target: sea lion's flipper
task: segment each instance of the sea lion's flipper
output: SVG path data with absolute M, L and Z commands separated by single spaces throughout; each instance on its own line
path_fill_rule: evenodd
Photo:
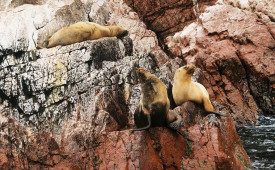
M 228 116 L 219 112 L 212 111 L 208 111 L 208 113 L 213 113 L 220 116 L 228 117 Z
M 148 129 L 151 127 L 151 117 L 149 113 L 147 116 L 148 121 L 148 125 L 144 127 L 136 129 L 132 129 L 135 131 L 147 130 Z
M 176 123 L 172 122 L 174 123 L 170 123 L 168 126 L 175 130 L 177 130 L 180 126 L 181 125 Z
M 179 128 L 182 122 L 182 118 L 179 114 L 172 110 L 170 110 L 168 114 L 168 122 L 169 120 L 168 126 L 173 129 L 176 130 Z M 172 123 L 171 121 L 172 119 Z

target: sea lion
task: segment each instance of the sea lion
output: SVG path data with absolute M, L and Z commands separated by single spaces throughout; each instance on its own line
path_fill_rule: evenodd
M 143 68 L 136 69 L 139 81 L 141 85 L 141 97 L 140 102 L 134 114 L 134 119 L 137 129 L 133 130 L 143 130 L 151 128 L 149 127 L 163 126 L 167 126 L 172 129 L 177 130 L 182 122 L 182 119 L 180 115 L 173 111 L 169 111 L 170 103 L 168 97 L 166 88 L 162 81 L 152 74 Z
M 88 40 L 93 40 L 98 39 L 104 37 L 114 37 L 121 38 L 127 35 L 128 35 L 128 31 L 118 26 L 102 26 L 98 24 L 91 22 L 79 22 L 66 27 L 62 28 L 52 35 L 48 42 L 47 48 L 56 47 L 54 46 L 63 45 L 67 45 L 71 44 Z
M 186 65 L 177 69 L 174 76 L 172 92 L 173 98 L 177 106 L 184 104 L 183 103 L 188 101 L 192 101 L 199 104 L 203 106 L 206 112 L 213 113 L 218 115 L 227 117 L 227 115 L 217 112 L 215 112 L 215 110 L 209 98 L 209 95 L 205 87 L 201 84 L 197 82 L 192 81 L 191 78 L 194 72 L 196 67 L 192 64 L 188 65 Z

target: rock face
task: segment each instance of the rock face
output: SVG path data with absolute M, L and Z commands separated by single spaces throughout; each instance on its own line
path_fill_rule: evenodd
M 47 132 L 31 133 L 30 129 L 24 128 L 10 118 L 1 117 L 1 127 L 0 142 L 1 146 L 0 155 L 1 159 L 0 166 L 5 169 L 11 168 L 16 169 L 39 169 L 43 168 L 56 169 L 151 169 L 169 169 L 171 168 L 194 169 L 202 168 L 207 169 L 235 169 L 250 168 L 250 161 L 244 149 L 234 127 L 234 121 L 230 118 L 219 118 L 212 115 L 205 115 L 203 111 L 198 108 L 192 103 L 188 103 L 183 106 L 175 109 L 181 111 L 184 118 L 184 126 L 187 127 L 179 130 L 184 134 L 182 136 L 175 132 L 164 127 L 153 128 L 148 131 L 136 131 L 128 130 L 96 133 L 95 127 L 85 119 L 72 120 L 68 121 L 64 127 L 61 135 L 54 135 Z M 95 119 L 95 125 L 103 123 Z
M 182 31 L 167 39 L 170 52 L 176 56 L 183 57 L 188 62 L 192 62 L 202 69 L 203 73 L 203 77 L 201 81 L 208 89 L 213 100 L 229 108 L 235 120 L 242 124 L 254 122 L 258 112 L 263 112 L 267 114 L 274 114 L 274 106 L 272 93 L 274 84 L 274 49 L 275 43 L 272 30 L 274 25 L 268 18 L 264 21 L 255 14 L 235 8 L 229 5 L 216 5 L 206 8 L 205 13 L 200 14 L 201 24 L 195 23 L 191 24 Z M 232 22 L 225 22 L 228 20 Z M 243 114 L 244 110 L 246 114 Z
M 197 16 L 197 12 L 204 9 L 207 6 L 215 3 L 215 0 L 211 1 L 207 0 L 203 0 L 199 1 L 199 8 L 196 8 L 197 4 L 197 0 L 188 1 L 182 0 L 178 1 L 178 0 L 165 1 L 143 0 L 138 0 L 134 1 L 126 0 L 127 4 L 131 6 L 135 10 L 136 10 L 140 17 L 146 24 L 146 25 L 156 33 L 160 39 L 164 40 L 167 36 L 172 35 L 177 32 L 182 30 L 185 26 L 195 21 Z
M 124 71 L 125 68 L 124 63 L 131 63 L 129 58 L 122 62 L 120 67 L 118 60 L 123 58 L 132 54 L 132 41 L 128 38 L 121 40 L 114 38 L 108 38 L 94 41 L 79 43 L 64 47 L 57 47 L 49 49 L 45 49 L 21 53 L 12 53 L 4 56 L 1 65 L 1 95 L 6 102 L 7 106 L 13 108 L 13 116 L 27 125 L 33 125 L 38 128 L 48 127 L 52 128 L 60 126 L 64 120 L 69 118 L 78 112 L 80 112 L 89 106 L 97 94 L 100 100 L 101 95 L 110 95 L 116 100 L 121 101 L 121 108 L 120 112 L 125 113 L 126 109 L 125 104 L 120 98 L 124 95 L 124 91 L 119 92 L 119 86 L 123 86 L 127 83 L 133 83 L 131 79 L 124 81 L 123 76 L 127 77 L 131 73 Z M 109 91 L 117 91 L 114 97 Z M 124 127 L 127 122 L 125 116 Z M 107 108 L 112 107 L 105 103 Z M 135 68 L 134 65 L 129 71 Z
M 202 118 L 200 114 L 195 116 L 183 111 L 184 123 L 188 128 L 183 130 L 184 136 L 182 136 L 165 128 L 153 128 L 148 131 L 136 132 L 123 131 L 105 134 L 99 138 L 100 145 L 96 148 L 95 153 L 98 164 L 96 164 L 98 169 L 111 169 L 115 168 L 122 169 L 157 169 L 155 168 L 164 169 L 176 168 L 187 169 L 239 169 L 245 167 L 250 168 L 250 163 L 249 158 L 241 146 L 241 142 L 235 130 L 230 130 L 234 124 L 232 119 L 221 119 L 211 115 Z M 184 107 L 203 114 L 203 111 L 197 109 L 195 105 L 191 103 L 187 103 Z M 176 108 L 179 110 L 185 108 Z
M 212 100 L 217 102 L 217 110 L 221 107 L 226 107 L 238 124 L 255 124 L 258 114 L 274 114 L 274 98 L 273 94 L 274 90 L 274 46 L 275 42 L 274 37 L 274 13 L 271 9 L 275 4 L 269 1 L 256 1 L 252 0 L 246 1 L 232 0 L 206 1 L 192 1 L 196 5 L 192 6 L 191 2 L 179 1 L 175 2 L 171 1 L 164 3 L 147 0 L 144 3 L 149 5 L 145 8 L 142 1 L 136 1 L 133 3 L 127 1 L 145 22 L 150 29 L 155 31 L 166 45 L 164 49 L 171 57 L 178 57 L 184 59 L 184 63 L 193 63 L 199 67 L 202 71 L 201 83 L 206 86 Z M 170 11 L 174 11 L 173 15 Z
M 0 1 L 0 165 L 4 169 L 146 169 L 241 169 L 250 168 L 250 161 L 235 130 L 235 125 L 255 123 L 259 113 L 274 114 L 274 48 L 275 44 L 274 15 L 272 11 L 272 2 L 251 0 L 245 1 L 234 0 L 202 1 L 153 1 L 149 0 L 139 1 L 104 0 L 100 1 L 72 0 L 59 1 L 49 0 L 26 1 L 16 0 Z M 161 79 L 167 87 L 172 109 L 180 113 L 184 120 L 180 130 L 183 136 L 165 127 L 158 127 L 145 131 L 131 131 L 134 127 L 133 114 L 140 100 L 140 89 L 135 71 L 139 67 L 143 67 Z M 194 63 L 198 68 L 193 78 L 206 86 L 216 110 L 227 114 L 228 118 L 221 118 L 211 114 L 207 115 L 200 107 L 190 102 L 176 108 L 171 93 L 174 71 L 187 63 Z M 105 25 L 115 24 L 129 30 L 129 36 L 122 39 L 106 38 L 46 49 L 45 45 L 49 37 L 59 29 L 79 21 L 90 21 Z

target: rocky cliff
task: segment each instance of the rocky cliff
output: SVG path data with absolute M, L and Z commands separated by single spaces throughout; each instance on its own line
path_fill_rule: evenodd
M 0 146 L 0 167 L 4 169 L 38 169 L 42 168 L 57 169 L 194 169 L 241 169 L 250 167 L 250 161 L 235 130 L 235 124 L 255 124 L 259 113 L 274 114 L 274 41 L 275 32 L 273 3 L 268 1 L 232 1 L 158 1 L 144 0 L 140 1 L 102 0 L 67 0 L 63 1 L 45 0 L 6 0 L 0 2 Z M 148 131 L 134 132 L 133 114 L 140 99 L 140 89 L 135 71 L 139 66 L 148 69 L 163 81 L 167 87 L 171 102 L 171 108 L 181 113 L 184 120 L 180 130 L 183 136 L 164 127 L 153 128 Z M 229 118 L 222 118 L 207 114 L 196 105 L 190 102 L 178 107 L 174 106 L 171 94 L 171 87 L 175 70 L 186 63 L 194 63 L 198 68 L 193 79 L 205 85 L 216 109 L 227 114 Z M 79 21 L 90 21 L 105 25 L 116 24 L 129 30 L 129 36 L 122 39 L 106 38 L 47 49 L 44 44 L 50 36 L 59 29 Z

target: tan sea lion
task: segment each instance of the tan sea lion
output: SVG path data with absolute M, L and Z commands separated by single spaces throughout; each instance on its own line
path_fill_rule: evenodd
M 151 128 L 149 127 L 163 126 L 167 126 L 174 129 L 174 130 L 178 129 L 182 121 L 182 119 L 180 115 L 173 111 L 169 111 L 170 105 L 166 88 L 162 81 L 155 76 L 149 72 L 142 68 L 136 70 L 141 86 L 141 97 L 140 102 L 134 114 L 134 120 L 136 125 L 138 129 L 133 130 L 143 130 Z
M 48 45 L 47 46 L 48 48 L 53 47 L 60 45 L 67 45 L 71 44 L 88 40 L 93 40 L 98 39 L 104 37 L 116 37 L 121 38 L 127 35 L 128 35 L 128 31 L 118 26 L 102 26 L 98 24 L 91 22 L 79 22 L 66 27 L 65 27 L 54 33 L 48 41 Z
M 202 84 L 192 81 L 191 78 L 194 72 L 196 67 L 192 64 L 190 64 L 179 68 L 176 72 L 174 76 L 172 92 L 174 101 L 175 101 L 176 105 L 181 105 L 185 102 L 190 101 L 192 101 L 199 104 L 203 106 L 206 112 L 208 112 L 227 117 L 227 115 L 217 112 L 215 112 L 215 110 L 209 98 L 209 95 L 206 89 Z

